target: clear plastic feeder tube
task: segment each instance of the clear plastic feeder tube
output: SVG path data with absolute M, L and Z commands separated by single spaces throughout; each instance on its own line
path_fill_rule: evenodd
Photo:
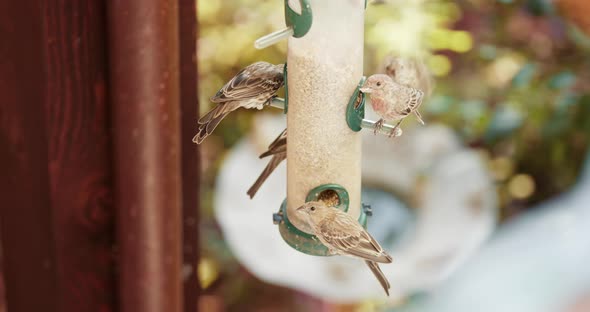
M 363 74 L 364 16 L 364 0 L 311 0 L 311 6 L 314 16 L 313 23 L 308 33 L 301 38 L 288 38 L 288 94 L 289 110 L 287 116 L 287 127 L 289 131 L 287 143 L 287 171 L 288 175 L 287 188 L 287 214 L 292 223 L 301 230 L 309 233 L 310 229 L 298 217 L 294 210 L 304 203 L 309 191 L 322 184 L 339 184 L 348 191 L 350 201 L 349 212 L 356 220 L 360 215 L 361 165 L 361 133 L 351 131 L 346 122 L 346 111 L 348 102 Z

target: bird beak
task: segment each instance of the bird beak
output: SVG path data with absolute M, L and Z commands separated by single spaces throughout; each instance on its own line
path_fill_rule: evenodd
M 296 211 L 300 211 L 304 209 L 304 206 L 303 206 L 296 208 Z
M 359 90 L 363 93 L 371 93 L 372 91 L 372 89 L 370 88 L 360 88 Z

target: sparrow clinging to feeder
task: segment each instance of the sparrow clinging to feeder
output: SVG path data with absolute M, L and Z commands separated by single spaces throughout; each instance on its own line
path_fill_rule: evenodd
M 347 255 L 363 259 L 376 277 L 388 296 L 390 286 L 389 282 L 379 267 L 377 263 L 392 263 L 392 257 L 386 253 L 376 240 L 352 217 L 348 214 L 336 208 L 328 206 L 321 202 L 313 202 L 308 202 L 296 209 L 297 211 L 312 229 L 314 235 L 329 249 L 332 254 Z
M 425 63 L 419 58 L 404 58 L 390 55 L 384 58 L 382 65 L 382 71 L 389 76 L 396 82 L 405 86 L 416 88 L 424 92 L 426 97 L 430 96 L 434 87 L 434 82 L 431 74 Z
M 217 126 L 226 115 L 241 107 L 246 108 L 254 108 L 261 109 L 265 106 L 269 105 L 279 89 L 283 86 L 284 81 L 283 74 L 283 64 L 274 65 L 266 62 L 256 62 L 244 68 L 220 89 L 210 100 L 217 104 L 214 108 L 198 120 L 199 126 L 199 132 L 193 137 L 193 142 L 200 144 Z
M 411 113 L 415 113 L 420 123 L 424 124 L 417 110 L 422 103 L 424 98 L 424 92 L 416 88 L 405 86 L 395 81 L 387 75 L 383 74 L 376 74 L 368 77 L 360 91 L 369 95 L 371 102 L 372 109 L 382 118 L 377 123 L 375 129 L 375 133 L 382 127 L 385 120 L 398 120 L 398 122 L 392 130 L 389 136 L 394 136 L 401 121 Z
M 434 82 L 431 74 L 425 63 L 419 58 L 407 58 L 397 57 L 390 55 L 384 59 L 382 66 L 384 73 L 391 77 L 396 82 L 402 85 L 418 89 L 424 92 L 426 99 L 430 96 L 434 87 Z M 424 124 L 418 110 L 414 110 L 413 112 L 421 123 Z
M 258 190 L 278 165 L 286 158 L 287 154 L 287 129 L 285 129 L 269 146 L 267 151 L 261 154 L 259 158 L 263 158 L 269 156 L 273 156 L 258 178 L 250 188 L 247 193 L 252 199 Z

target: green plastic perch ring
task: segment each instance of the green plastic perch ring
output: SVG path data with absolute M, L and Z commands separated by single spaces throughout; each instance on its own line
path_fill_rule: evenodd
M 299 0 L 301 8 L 301 14 L 299 14 L 292 9 L 290 7 L 288 3 L 290 1 L 286 0 L 284 1 L 285 11 L 285 20 L 287 27 L 292 27 L 293 31 L 293 37 L 300 38 L 304 36 L 310 30 L 313 20 L 310 2 L 309 0 Z
M 327 247 L 323 245 L 315 235 L 309 234 L 300 230 L 293 224 L 289 220 L 287 212 L 287 202 L 285 198 L 280 208 L 279 213 L 282 217 L 280 223 L 278 224 L 280 233 L 285 242 L 293 248 L 299 251 L 310 255 L 321 256 L 331 256 Z M 336 208 L 347 212 L 349 207 L 349 198 L 348 193 L 342 186 L 335 184 L 324 184 L 312 189 L 308 194 L 305 202 L 317 200 L 321 192 L 328 190 L 333 190 L 338 194 L 340 201 Z M 366 228 L 367 220 L 367 215 L 365 210 L 361 209 L 358 221 L 362 226 Z
M 322 192 L 327 191 L 334 191 L 338 195 L 339 203 L 334 207 L 348 213 L 349 205 L 349 201 L 350 203 L 348 192 L 341 186 L 337 184 L 324 184 L 319 186 L 318 186 L 311 190 L 308 194 L 306 198 L 306 202 L 315 201 L 319 199 Z
M 346 112 L 346 120 L 349 127 L 352 131 L 358 132 L 362 129 L 361 127 L 362 121 L 365 116 L 365 103 L 366 101 L 364 93 L 360 92 L 360 88 L 364 85 L 366 78 L 364 75 L 361 79 L 349 101 Z M 360 94 L 360 101 L 357 105 L 357 100 L 359 97 Z

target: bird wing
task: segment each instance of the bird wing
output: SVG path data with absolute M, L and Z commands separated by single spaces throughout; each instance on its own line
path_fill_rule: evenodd
M 283 73 L 271 64 L 263 62 L 258 62 L 244 68 L 220 89 L 210 100 L 215 103 L 222 103 L 230 101 L 237 101 L 255 98 L 262 94 L 274 94 L 283 84 Z
M 424 92 L 418 89 L 414 88 L 410 88 L 408 91 L 409 95 L 409 100 L 408 104 L 409 108 L 413 111 L 417 110 L 422 103 L 424 98 Z
M 342 253 L 349 254 L 368 260 L 383 263 L 391 263 L 392 259 L 381 247 L 372 236 L 361 227 L 354 219 L 336 215 L 334 218 L 326 218 L 318 226 L 321 236 L 325 242 Z
M 424 92 L 425 97 L 429 97 L 432 93 L 435 86 L 435 84 L 431 74 L 425 62 L 421 58 L 417 58 L 412 60 L 412 65 L 415 69 L 417 74 L 416 73 L 418 80 L 418 84 L 414 87 Z
M 388 82 L 388 89 L 387 98 L 394 99 L 387 112 L 385 115 L 387 116 L 391 115 L 400 118 L 404 118 L 419 108 L 423 101 L 425 93 L 418 89 L 400 84 L 393 80 Z
M 262 158 L 280 153 L 286 153 L 287 135 L 287 129 L 286 129 L 269 145 L 268 150 L 260 155 L 260 158 Z

